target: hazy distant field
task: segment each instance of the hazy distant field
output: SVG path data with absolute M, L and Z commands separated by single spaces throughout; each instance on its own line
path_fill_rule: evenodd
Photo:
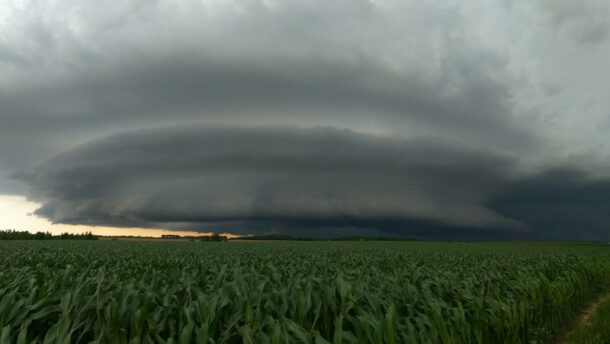
M 610 282 L 610 246 L 591 244 L 493 243 L 468 244 L 446 243 L 379 242 L 232 242 L 227 243 L 96 241 L 89 242 L 33 241 L 0 242 L 0 342 L 5 343 L 249 343 L 517 343 L 542 342 Z

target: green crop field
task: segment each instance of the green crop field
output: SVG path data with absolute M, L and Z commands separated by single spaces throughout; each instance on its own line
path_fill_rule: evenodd
M 605 289 L 610 281 L 610 246 L 598 244 L 540 243 L 471 243 L 362 242 L 246 242 L 211 243 L 195 242 L 51 241 L 0 241 L 0 343 L 408 343 L 521 343 L 544 342 L 585 304 Z

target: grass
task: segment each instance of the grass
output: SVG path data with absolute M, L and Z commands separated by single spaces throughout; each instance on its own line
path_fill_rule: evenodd
M 206 243 L 200 242 L 64 241 L 0 242 L 0 343 L 537 343 L 545 341 L 598 293 L 600 287 L 610 283 L 610 249 L 607 245 L 550 243 L 428 243 L 406 242 L 253 242 Z
M 610 343 L 610 293 L 606 293 L 600 300 L 591 311 L 579 322 L 578 326 L 574 329 L 566 336 L 565 343 L 574 344 L 601 344 Z

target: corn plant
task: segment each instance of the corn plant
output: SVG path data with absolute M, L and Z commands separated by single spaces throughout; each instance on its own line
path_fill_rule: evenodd
M 0 343 L 390 343 L 532 343 L 544 341 L 610 282 L 610 248 L 600 245 L 534 243 L 528 244 L 506 243 L 461 244 L 457 243 L 353 242 L 275 242 L 261 243 L 165 242 L 161 243 L 109 241 L 82 242 L 74 241 L 0 242 Z

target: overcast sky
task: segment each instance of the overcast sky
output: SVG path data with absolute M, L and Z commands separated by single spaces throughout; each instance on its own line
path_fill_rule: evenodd
M 16 198 L 35 207 L 31 218 L 67 225 L 229 232 L 239 234 L 277 232 L 308 236 L 332 236 L 350 234 L 409 236 L 431 239 L 563 239 L 610 240 L 610 98 L 608 94 L 610 47 L 608 40 L 610 3 L 602 0 L 492 1 L 274 1 L 162 1 L 139 0 L 108 3 L 81 0 L 9 1 L 0 4 L 0 205 Z M 19 227 L 21 222 L 4 220 L 33 209 L 0 207 L 0 226 Z

